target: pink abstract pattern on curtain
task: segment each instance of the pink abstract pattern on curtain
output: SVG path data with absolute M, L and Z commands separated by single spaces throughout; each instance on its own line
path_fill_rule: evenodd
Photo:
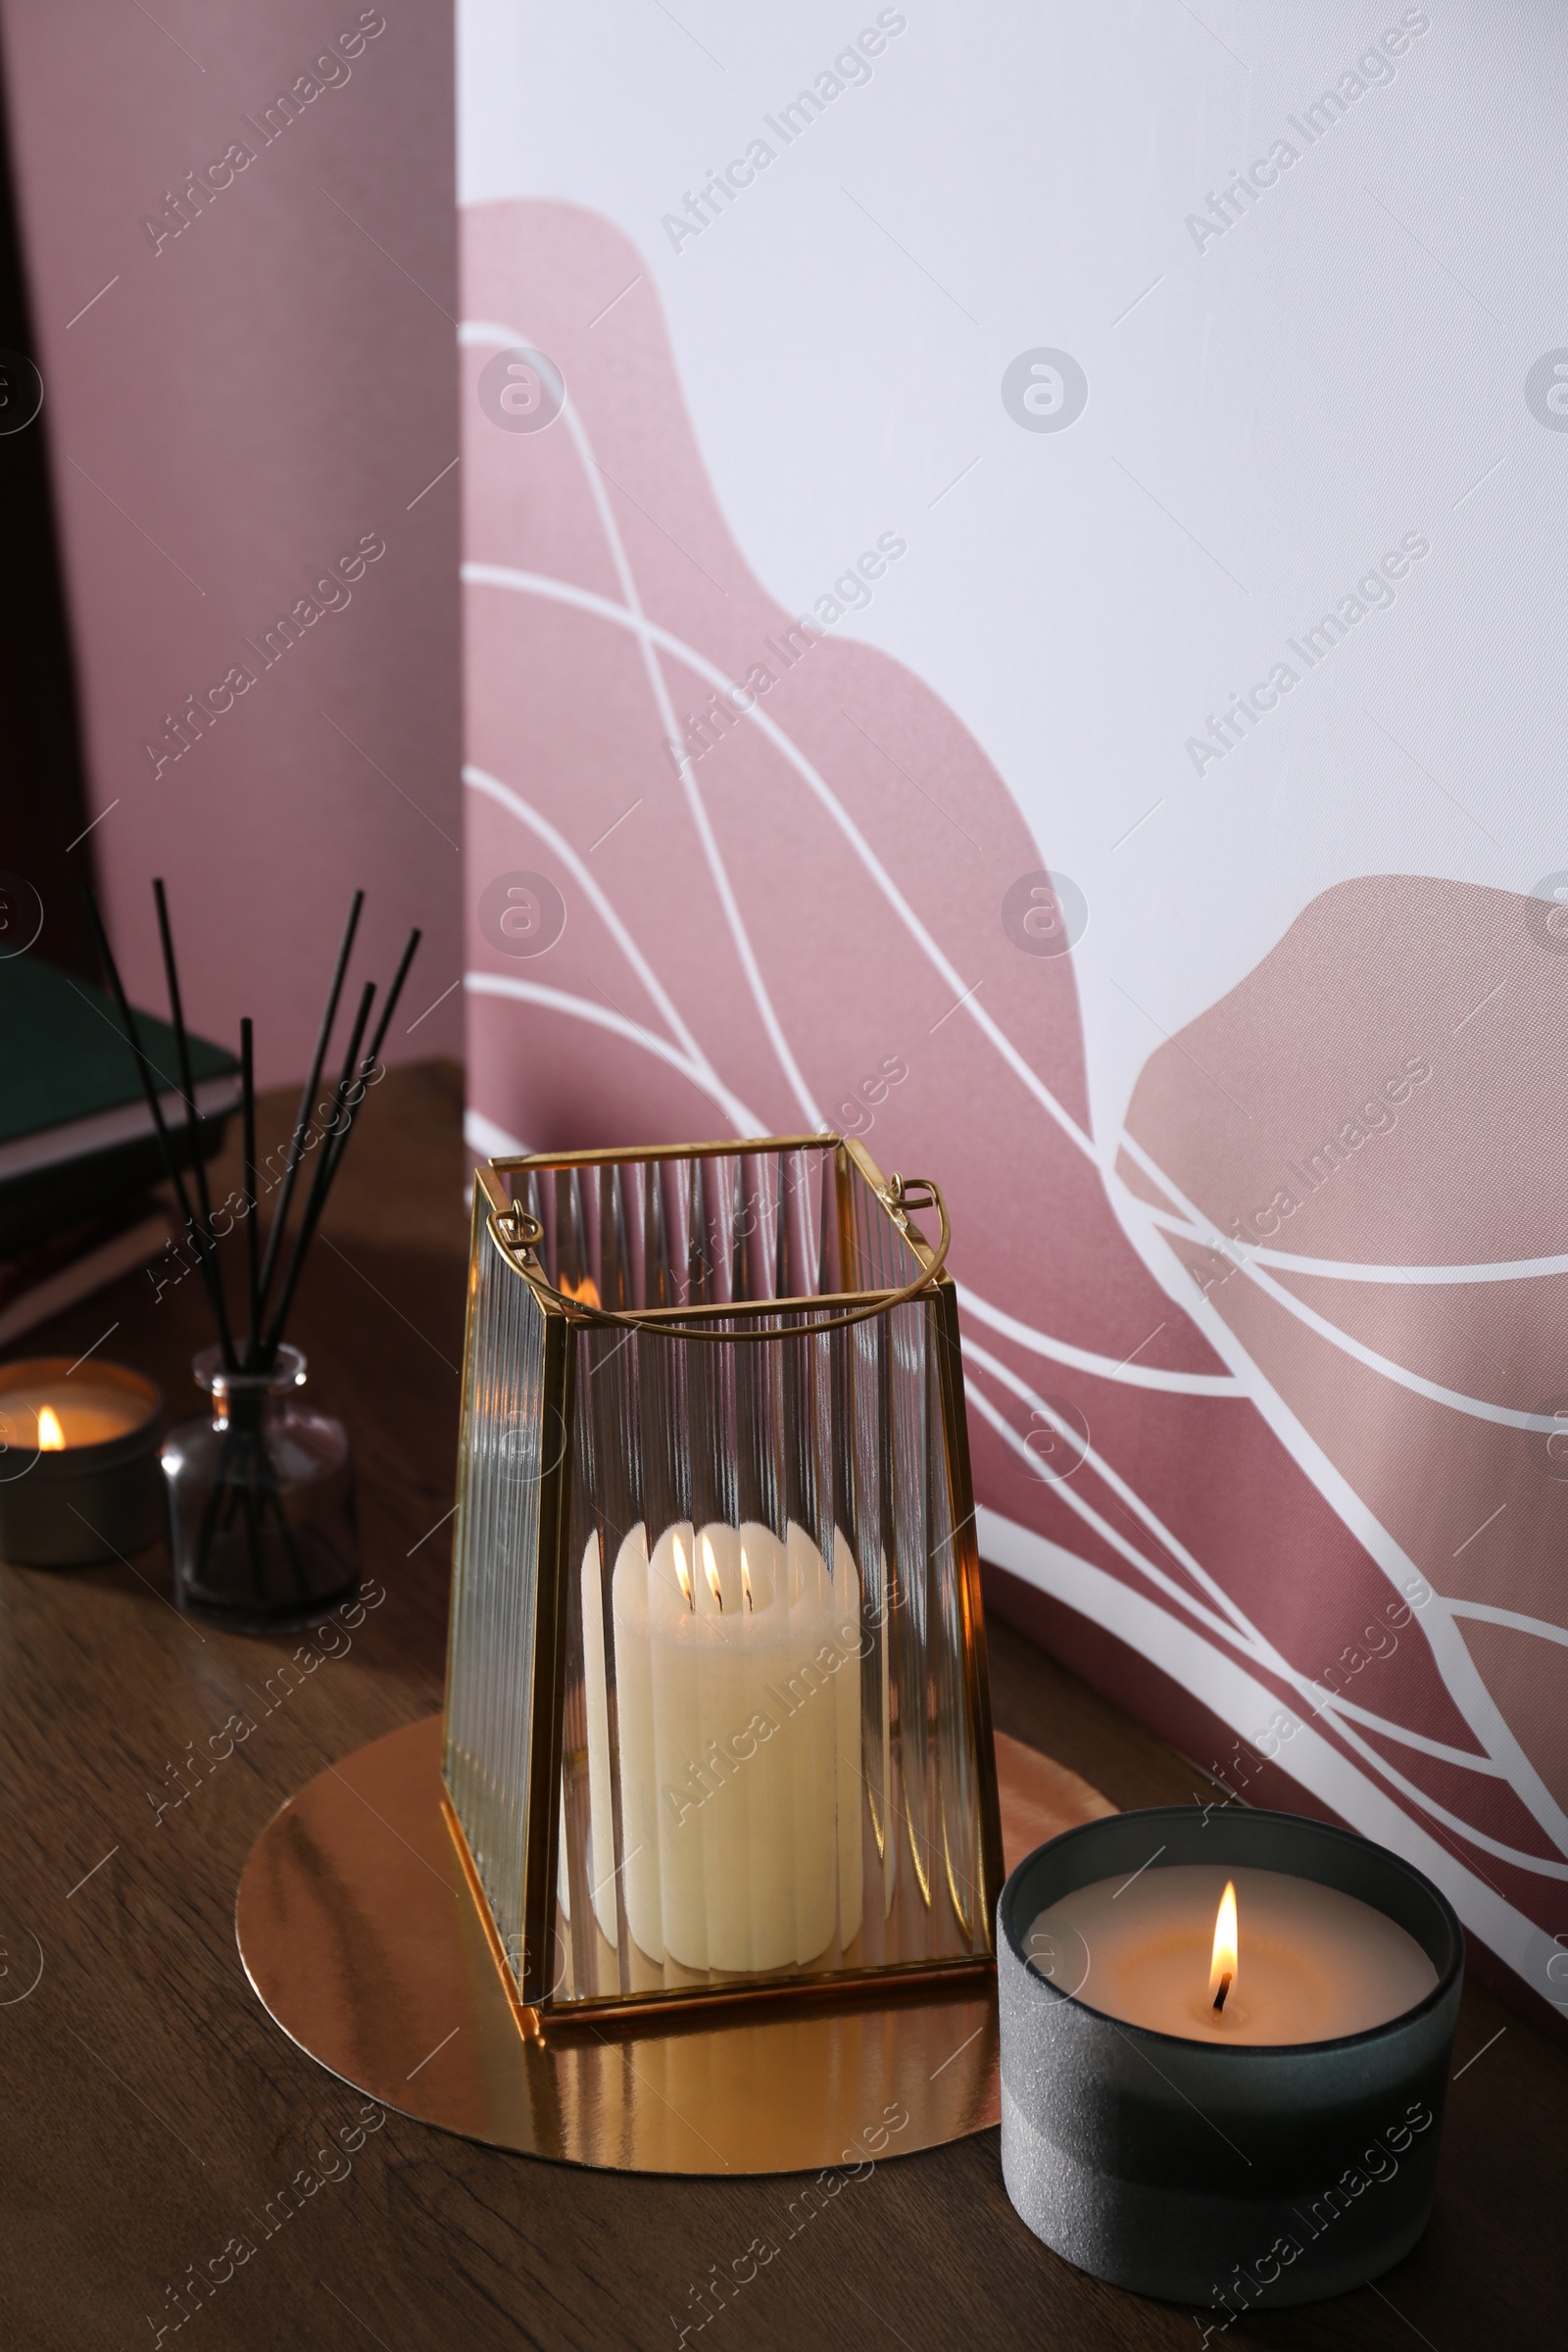
M 1561 1576 L 1568 1486 L 1562 1218 L 1563 1106 L 1538 1088 L 1568 973 L 1532 902 L 1456 883 L 1380 876 L 1316 899 L 1253 973 L 1147 1063 L 1121 1139 L 1092 1134 L 1072 956 L 1022 953 L 1002 902 L 1046 860 L 994 766 L 934 691 L 889 657 L 842 638 L 820 605 L 806 629 L 763 591 L 724 522 L 697 448 L 661 314 L 635 250 L 605 220 L 561 203 L 475 206 L 464 224 L 469 1091 L 480 1149 L 855 1128 L 884 1167 L 938 1174 L 954 1213 L 983 1550 L 1161 1667 L 1318 1805 L 1408 1852 L 1444 1884 L 1473 1931 L 1539 1996 L 1568 2000 L 1568 1720 Z M 859 576 L 899 562 L 885 533 Z

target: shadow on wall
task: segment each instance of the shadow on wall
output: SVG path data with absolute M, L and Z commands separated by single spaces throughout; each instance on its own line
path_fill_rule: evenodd
M 91 843 L 82 838 L 88 823 L 73 657 L 67 625 L 46 451 L 49 420 L 41 412 L 41 383 L 28 356 L 35 348 L 22 261 L 5 114 L 0 106 L 0 468 L 7 518 L 7 561 L 0 567 L 0 704 L 7 715 L 0 746 L 0 956 L 25 945 L 31 902 L 18 884 L 30 885 L 45 912 L 35 952 L 58 965 L 96 979 L 97 967 L 80 884 L 91 879 Z

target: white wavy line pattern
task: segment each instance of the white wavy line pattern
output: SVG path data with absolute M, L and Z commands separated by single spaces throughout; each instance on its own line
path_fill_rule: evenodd
M 1552 1415 L 1524 1411 L 1464 1394 L 1430 1380 L 1375 1350 L 1261 1272 L 1251 1256 L 1236 1259 L 1237 1268 L 1258 1291 L 1343 1353 L 1415 1395 L 1470 1416 L 1509 1428 L 1541 1434 L 1560 1433 L 1564 1424 Z M 1173 1180 L 1135 1139 L 1124 1132 L 1122 1145 L 1151 1178 L 1160 1184 L 1198 1229 L 1201 1215 Z M 1157 1223 L 1158 1213 L 1143 1202 L 1146 1213 Z
M 1228 1625 L 1186 1593 L 1167 1574 L 1121 1540 L 1117 1547 L 1147 1575 L 1206 1624 L 1211 1632 L 1245 1649 L 1253 1661 L 1278 1676 L 1310 1703 L 1309 1712 L 1332 1720 L 1344 1715 L 1376 1732 L 1443 1761 L 1492 1777 L 1505 1777 L 1502 1767 L 1491 1756 L 1436 1740 L 1328 1691 L 1294 1666 L 1246 1615 L 1222 1586 L 1201 1567 L 1191 1552 L 1095 1450 L 1092 1442 L 1084 1446 L 1083 1462 L 1146 1523 L 1152 1535 L 1174 1555 L 1231 1621 Z M 1068 1444 L 1084 1444 L 1072 1425 L 1006 1366 L 973 1342 L 961 1341 L 964 1356 L 1000 1382 L 1049 1423 Z M 1039 1475 L 1023 1438 L 1007 1424 L 1007 1444 Z M 1062 1499 L 1077 1511 L 1083 1499 L 1065 1479 L 1054 1483 Z M 1086 1507 L 1078 1512 L 1103 1536 L 1108 1525 Z
M 1318 1443 L 1210 1300 L 1196 1292 L 1148 1216 L 1148 1205 L 1124 1187 L 1120 1198 L 1139 1212 L 1124 1223 L 1124 1231 L 1150 1270 L 1248 1386 L 1253 1404 L 1283 1448 L 1299 1467 L 1401 1597 L 1416 1584 L 1431 1586 L 1412 1559 Z M 1556 1848 L 1568 1852 L 1568 1818 L 1524 1749 L 1482 1676 L 1454 1619 L 1454 1605 L 1437 1592 L 1422 1612 L 1423 1629 L 1438 1671 L 1452 1703 L 1476 1739 L 1500 1765 L 1516 1794 Z M 1538 1989 L 1552 1997 L 1544 1979 Z M 1177 1189 L 1164 1178 L 1173 1199 Z
M 1533 1855 L 1499 1841 L 1446 1807 L 1382 1757 L 1350 1728 L 1343 1709 L 1333 1709 L 1334 1726 L 1341 1739 L 1422 1813 L 1446 1826 L 1469 1844 L 1530 1874 L 1568 1882 L 1568 1862 Z M 1180 1592 L 1071 1490 L 1070 1484 L 1060 1484 L 1062 1498 L 1114 1548 L 1164 1590 Z M 970 1390 L 968 1398 L 1008 1446 L 1028 1459 L 1022 1441 L 980 1390 Z M 1415 1746 L 1428 1744 L 1402 1729 L 1379 1726 L 1386 1735 Z M 1303 1680 L 1283 1664 L 1273 1669 L 1295 1684 Z M 1473 1762 L 1460 1751 L 1448 1751 L 1448 1757 Z M 1298 1721 L 1293 1738 L 1305 1728 Z M 1313 1713 L 1330 1714 L 1329 1708 L 1313 1709 Z
M 793 1094 L 812 1131 L 827 1126 L 796 1062 L 768 994 L 696 780 L 693 762 L 681 761 L 678 775 L 730 935 L 760 1019 Z M 666 744 L 679 740 L 679 730 L 653 646 L 633 575 L 589 440 L 571 396 L 565 392 L 561 415 L 574 443 L 629 614 L 634 615 L 640 650 Z M 460 330 L 460 342 L 527 346 L 531 340 L 526 334 L 489 322 L 466 322 Z
M 1080 1371 L 1125 1386 L 1165 1393 L 1211 1396 L 1247 1397 L 1246 1388 L 1234 1375 L 1190 1373 L 1141 1365 L 1131 1360 L 1118 1361 L 1046 1335 L 990 1303 L 965 1285 L 956 1285 L 962 1310 L 1029 1351 Z
M 484 795 L 531 827 L 569 870 L 683 1047 L 689 1074 L 722 1107 L 740 1135 L 761 1133 L 763 1125 L 737 1095 L 723 1083 L 597 878 L 556 826 L 517 793 L 470 762 L 463 768 L 464 785 Z M 623 1029 L 649 1050 L 655 1050 L 653 1034 L 622 1014 Z
M 904 898 L 867 842 L 798 746 L 755 701 L 739 714 L 761 731 L 802 778 L 846 840 L 887 903 L 946 983 L 962 1000 L 961 1010 L 986 1035 L 1016 1077 L 1098 1171 L 1101 1165 L 1091 1138 L 1053 1094 L 977 1000 Z M 734 695 L 744 690 L 717 665 L 656 622 L 595 593 L 558 579 L 510 567 L 469 562 L 461 566 L 464 581 L 532 594 L 570 605 L 649 639 L 719 690 Z
M 1482 1285 L 1537 1279 L 1568 1274 L 1568 1254 L 1468 1263 L 1432 1263 L 1400 1264 L 1336 1260 L 1279 1250 L 1217 1233 L 1206 1224 L 1200 1233 L 1188 1220 L 1157 1209 L 1150 1209 L 1154 1223 L 1162 1229 L 1199 1241 L 1241 1265 L 1251 1261 L 1279 1271 L 1328 1280 L 1390 1286 Z M 1132 1141 L 1124 1132 L 1123 1145 Z
M 736 1099 L 708 1077 L 701 1066 L 659 1036 L 611 1007 L 554 987 L 508 974 L 470 971 L 464 976 L 467 994 L 534 1004 L 618 1035 L 661 1060 L 710 1097 L 727 1117 L 735 1118 Z M 735 1120 L 736 1134 L 757 1132 L 741 1118 Z

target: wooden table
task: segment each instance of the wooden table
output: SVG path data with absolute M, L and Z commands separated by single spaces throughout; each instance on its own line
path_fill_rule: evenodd
M 366 1569 L 387 1592 L 341 1655 L 287 1688 L 277 1671 L 300 1638 L 249 1642 L 191 1625 L 169 1605 L 165 1559 L 59 1574 L 0 1569 L 0 1737 L 5 1754 L 0 1936 L 0 2335 L 6 2352 L 114 2352 L 127 2346 L 472 2348 L 676 2347 L 1161 2347 L 1197 2352 L 1202 2331 L 1189 2309 L 1139 2301 L 1072 2272 L 1026 2232 L 1002 2189 L 996 2132 L 876 2168 L 810 2218 L 789 2212 L 797 2180 L 683 2181 L 590 2173 L 507 2157 L 390 2114 L 287 2221 L 262 2226 L 268 2204 L 332 2136 L 356 2138 L 362 2100 L 288 2043 L 252 1997 L 235 1953 L 233 1889 L 255 1836 L 281 1801 L 332 1759 L 440 1705 L 466 1239 L 458 1072 L 443 1065 L 395 1073 L 369 1102 L 299 1300 L 296 1330 L 321 1401 L 348 1419 L 359 1454 Z M 1225 2340 L 1283 2346 L 1528 2352 L 1563 2342 L 1568 2059 L 1517 2017 L 1472 1988 L 1460 2028 L 1436 2220 L 1420 2249 L 1379 2284 L 1329 2305 L 1237 2323 Z M 999 1727 L 1054 1753 L 1122 1804 L 1188 1800 L 1192 1769 L 1003 1627 L 992 1627 L 993 1694 Z M 63 1317 L 22 1347 L 79 1353 L 117 1323 L 105 1350 L 154 1372 L 177 1415 L 195 1402 L 187 1361 L 208 1335 L 195 1276 L 158 1298 L 140 1275 Z M 196 2273 L 220 2273 L 253 2247 L 176 2330 Z M 730 2269 L 758 2237 L 778 2251 L 741 2287 Z M 219 1763 L 208 1740 L 234 1716 L 257 1727 Z M 733 2284 L 721 2310 L 693 2292 L 722 2273 Z

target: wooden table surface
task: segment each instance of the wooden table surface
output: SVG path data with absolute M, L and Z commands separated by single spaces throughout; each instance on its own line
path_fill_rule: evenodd
M 790 2180 L 691 2181 L 592 2173 L 496 2153 L 389 2113 L 360 2143 L 362 2099 L 287 2042 L 251 1994 L 235 1951 L 233 1890 L 253 1839 L 279 1803 L 330 1761 L 440 1705 L 466 1245 L 458 1072 L 434 1065 L 393 1074 L 369 1101 L 299 1300 L 294 1336 L 309 1353 L 313 1393 L 348 1421 L 358 1452 L 366 1572 L 386 1594 L 340 1653 L 281 1696 L 275 1671 L 301 1639 L 244 1640 L 195 1626 L 171 1607 L 165 1557 L 63 1574 L 0 1568 L 0 2344 L 6 2352 L 118 2352 L 120 2347 L 384 2347 L 384 2352 L 600 2347 L 1200 2347 L 1203 2330 L 1188 2308 L 1142 2301 L 1076 2274 L 1033 2239 L 1006 2202 L 995 2132 L 880 2166 L 790 2232 Z M 1475 1987 L 1464 2000 L 1435 2222 L 1417 2252 L 1376 2285 L 1317 2308 L 1245 2320 L 1211 2341 L 1411 2352 L 1529 2352 L 1563 2342 L 1568 2057 Z M 1122 1805 L 1189 1800 L 1192 1769 L 1003 1627 L 991 1628 L 993 1694 L 998 1727 L 1058 1755 Z M 188 1357 L 208 1336 L 195 1276 L 156 1298 L 141 1274 L 73 1310 L 12 1352 L 81 1351 L 117 1323 L 104 1350 L 153 1373 L 176 1417 L 194 1402 Z M 266 2234 L 259 2216 L 330 2138 L 346 2150 L 297 2213 Z M 757 2237 L 778 2249 L 743 2287 L 730 2270 Z M 721 2273 L 733 2285 L 718 2311 L 693 2292 Z M 256 1728 L 217 1762 L 231 1716 Z M 191 2278 L 220 2279 L 191 2313 Z

